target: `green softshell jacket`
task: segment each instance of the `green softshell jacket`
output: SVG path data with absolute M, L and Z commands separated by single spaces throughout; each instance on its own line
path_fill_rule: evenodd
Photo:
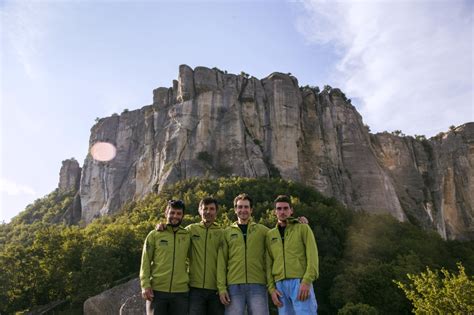
M 265 240 L 266 234 L 269 229 L 263 225 L 250 221 L 248 225 L 247 236 L 247 242 L 244 241 L 243 233 L 236 222 L 224 230 L 223 240 L 219 249 L 218 264 L 217 285 L 219 293 L 227 292 L 227 286 L 234 284 L 266 284 L 265 267 L 265 258 L 266 254 L 265 245 Z
M 156 291 L 169 292 L 189 292 L 188 284 L 189 280 L 187 269 L 187 257 L 190 245 L 190 233 L 180 226 L 175 232 L 172 227 L 168 226 L 164 231 L 160 232 L 153 230 L 147 236 L 143 247 L 140 272 L 141 288 L 151 288 Z
M 266 246 L 268 254 L 266 264 L 268 289 L 271 294 L 275 288 L 275 282 L 285 279 L 290 279 L 299 278 L 305 283 L 310 284 L 318 278 L 319 274 L 319 264 L 317 247 L 314 235 L 309 225 L 305 224 L 300 224 L 297 219 L 289 218 L 285 229 L 283 242 L 277 226 L 269 231 L 266 236 Z
M 218 251 L 222 238 L 223 231 L 218 224 L 214 223 L 207 228 L 203 222 L 192 224 L 187 226 L 186 229 L 190 233 L 191 241 L 191 248 L 189 256 L 189 260 L 190 266 L 189 271 L 190 283 L 190 287 L 217 290 L 217 265 Z

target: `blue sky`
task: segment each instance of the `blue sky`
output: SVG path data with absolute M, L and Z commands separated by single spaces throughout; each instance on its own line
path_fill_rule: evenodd
M 432 136 L 453 126 L 473 120 L 473 1 L 327 1 L 319 0 L 294 2 L 278 1 L 129 1 L 0 1 L 1 76 L 0 113 L 0 221 L 7 221 L 33 201 L 57 188 L 61 161 L 74 156 L 82 165 L 88 149 L 89 133 L 96 117 L 104 117 L 123 110 L 139 108 L 152 103 L 152 90 L 160 86 L 169 87 L 177 77 L 179 65 L 216 67 L 234 73 L 246 72 L 261 79 L 275 71 L 290 72 L 298 78 L 300 85 L 311 85 L 340 87 L 353 102 L 373 132 L 400 129 L 409 135 L 420 134 Z

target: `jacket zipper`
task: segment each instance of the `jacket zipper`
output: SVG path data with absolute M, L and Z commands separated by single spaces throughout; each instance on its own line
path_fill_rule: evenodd
M 204 269 L 203 284 L 203 288 L 205 288 L 205 284 L 206 270 L 206 266 L 207 250 L 207 246 L 208 232 L 209 228 L 207 226 L 206 228 L 206 235 L 205 242 L 204 259 Z
M 245 251 L 245 272 L 246 282 L 248 285 L 248 281 L 247 266 L 247 244 L 246 240 L 248 239 L 250 230 L 250 226 L 248 224 L 247 228 L 246 239 L 244 239 Z
M 285 248 L 284 239 L 286 239 L 287 230 L 288 226 L 285 228 L 284 237 L 283 241 L 282 239 L 283 255 L 283 261 L 284 271 L 284 275 L 285 279 L 287 279 L 286 272 L 286 265 L 285 252 Z
M 174 273 L 175 257 L 176 238 L 176 235 L 177 231 L 178 230 L 174 231 L 174 235 L 173 248 L 173 257 L 172 270 L 170 283 L 170 287 L 169 292 L 171 293 L 173 279 Z

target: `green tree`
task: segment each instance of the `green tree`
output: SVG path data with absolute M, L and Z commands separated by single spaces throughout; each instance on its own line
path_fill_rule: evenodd
M 465 270 L 462 264 L 458 262 L 458 274 L 450 272 L 444 268 L 441 269 L 442 277 L 437 270 L 433 271 L 427 266 L 426 271 L 419 274 L 408 274 L 409 283 L 405 284 L 399 281 L 395 281 L 398 287 L 403 290 L 406 296 L 413 304 L 413 312 L 416 314 L 474 314 L 474 278 L 466 275 Z
M 250 76 L 249 74 L 243 71 L 240 72 L 241 77 L 242 75 L 243 77 L 248 79 Z
M 377 315 L 379 314 L 376 308 L 373 307 L 369 305 L 360 303 L 355 304 L 351 302 L 346 304 L 343 308 L 339 310 L 337 314 L 340 315 Z
M 218 222 L 225 226 L 236 220 L 233 208 L 233 199 L 238 193 L 247 192 L 254 198 L 254 219 L 270 227 L 275 226 L 275 217 L 272 212 L 274 198 L 280 194 L 291 194 L 296 216 L 306 215 L 317 240 L 320 263 L 320 277 L 314 286 L 318 302 L 318 314 L 334 314 L 343 309 L 350 314 L 376 311 L 380 314 L 408 314 L 412 307 L 408 299 L 392 280 L 403 281 L 407 274 L 419 274 L 425 267 L 454 269 L 457 261 L 462 261 L 468 274 L 474 272 L 474 242 L 445 241 L 434 232 L 427 232 L 409 223 L 401 223 L 389 215 L 371 215 L 361 212 L 355 212 L 341 205 L 336 199 L 326 197 L 312 188 L 279 178 L 256 179 L 235 177 L 226 177 L 215 179 L 205 179 L 193 178 L 162 187 L 160 193 L 151 193 L 139 200 L 127 202 L 117 214 L 98 218 L 86 226 L 70 226 L 60 223 L 65 210 L 70 206 L 75 192 L 64 193 L 57 191 L 37 200 L 9 223 L 0 225 L 0 313 L 10 314 L 53 301 L 65 299 L 73 306 L 80 306 L 86 298 L 99 293 L 138 273 L 142 244 L 146 236 L 163 217 L 163 212 L 169 199 L 183 199 L 186 205 L 185 225 L 199 220 L 197 209 L 199 201 L 204 196 L 213 195 L 219 202 Z

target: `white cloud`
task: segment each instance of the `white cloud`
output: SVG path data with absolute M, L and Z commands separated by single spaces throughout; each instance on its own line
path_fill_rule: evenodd
M 28 186 L 16 183 L 4 178 L 0 178 L 0 193 L 5 193 L 8 195 L 14 196 L 21 195 L 27 195 L 36 196 L 37 194 L 34 189 Z
M 304 3 L 305 14 L 298 22 L 298 28 L 311 43 L 335 45 L 339 59 L 335 74 L 336 82 L 350 98 L 357 98 L 361 100 L 361 104 L 356 104 L 366 123 L 370 125 L 373 131 L 402 129 L 406 134 L 425 134 L 430 137 L 440 131 L 446 131 L 450 125 L 457 125 L 474 120 L 473 85 L 473 15 L 472 4 L 467 1 L 352 1 L 335 2 L 322 0 L 309 0 Z

